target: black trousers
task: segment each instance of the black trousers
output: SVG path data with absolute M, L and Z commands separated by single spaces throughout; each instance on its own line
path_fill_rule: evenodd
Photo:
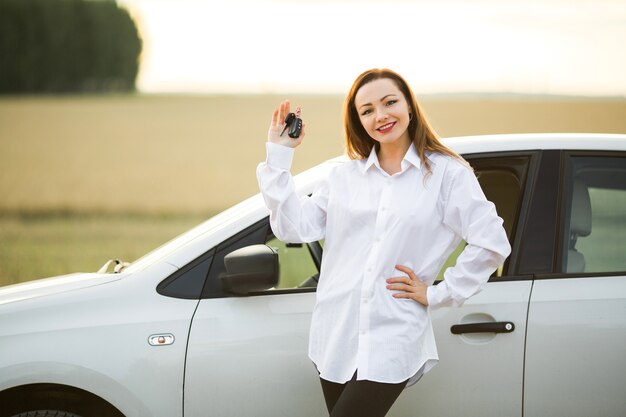
M 343 384 L 331 382 L 320 378 L 322 388 L 326 404 L 330 417 L 384 417 L 392 406 L 406 385 L 409 380 L 399 383 L 383 383 L 364 380 L 356 381 L 356 371 L 351 380 Z

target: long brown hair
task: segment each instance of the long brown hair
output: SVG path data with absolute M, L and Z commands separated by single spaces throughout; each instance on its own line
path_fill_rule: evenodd
M 410 108 L 411 119 L 408 126 L 408 133 L 411 140 L 414 144 L 421 161 L 426 166 L 427 172 L 431 173 L 431 167 L 425 156 L 426 151 L 438 152 L 456 158 L 464 164 L 470 166 L 462 157 L 442 143 L 435 131 L 429 123 L 424 114 L 407 82 L 397 73 L 388 69 L 370 69 L 357 77 L 350 90 L 344 104 L 344 123 L 346 147 L 347 153 L 350 159 L 363 159 L 368 157 L 373 147 L 379 148 L 379 143 L 370 137 L 361 123 L 355 104 L 355 98 L 358 91 L 362 86 L 375 80 L 387 78 L 393 80 L 404 96 Z

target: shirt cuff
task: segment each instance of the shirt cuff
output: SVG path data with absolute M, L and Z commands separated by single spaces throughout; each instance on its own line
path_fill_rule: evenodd
M 440 283 L 436 286 L 429 286 L 427 289 L 427 296 L 428 306 L 432 308 L 436 308 L 440 306 L 443 302 L 443 297 L 445 296 L 443 293 L 443 288 L 437 288 L 443 285 Z
M 283 169 L 288 171 L 290 170 L 294 154 L 294 148 L 270 142 L 266 142 L 266 146 L 267 156 L 266 161 L 267 165 L 273 167 Z

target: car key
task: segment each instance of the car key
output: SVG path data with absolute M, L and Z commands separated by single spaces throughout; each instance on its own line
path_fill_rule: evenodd
M 301 114 L 302 110 L 300 106 L 296 107 L 295 117 L 292 121 L 290 125 L 290 130 L 289 128 L 288 134 L 291 138 L 296 139 L 300 136 L 303 124 L 303 122 L 301 118 Z
M 282 131 L 280 135 L 281 137 L 287 129 L 288 128 L 290 128 L 293 121 L 296 117 L 295 113 L 289 113 L 284 120 L 285 126 Z
M 295 119 L 291 122 L 288 133 L 289 137 L 294 138 L 292 139 L 297 139 L 300 135 L 303 123 L 301 118 L 296 116 L 295 115 Z

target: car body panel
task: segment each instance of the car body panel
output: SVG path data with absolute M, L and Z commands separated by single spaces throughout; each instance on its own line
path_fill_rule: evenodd
M 157 264 L 135 275 L 103 285 L 88 287 L 80 290 L 58 293 L 0 306 L 0 391 L 11 387 L 35 383 L 51 383 L 79 387 L 104 398 L 127 416 L 182 416 L 182 402 L 184 363 L 190 320 L 199 301 L 162 297 L 153 290 L 147 291 L 140 274 L 155 276 L 161 280 L 176 270 L 169 264 Z M 151 334 L 175 334 L 175 343 L 170 346 L 149 346 L 148 339 Z
M 489 282 L 482 291 L 457 308 L 446 307 L 430 311 L 436 338 L 440 361 L 416 386 L 407 388 L 390 411 L 390 416 L 445 416 L 474 415 L 499 417 L 504 416 L 521 416 L 523 392 L 524 346 L 528 300 L 530 296 L 532 281 L 513 282 Z M 480 323 L 493 321 L 504 321 L 514 323 L 515 329 L 510 333 L 481 333 L 456 335 L 451 333 L 451 326 L 457 324 Z
M 526 349 L 525 416 L 532 417 L 565 415 L 573 417 L 602 416 L 625 416 L 626 406 L 626 350 L 626 276 L 542 279 L 535 282 L 529 311 L 528 330 Z
M 206 416 L 209 409 L 211 416 L 253 416 L 258 415 L 311 417 L 325 415 L 324 401 L 315 368 L 307 355 L 310 320 L 315 300 L 315 293 L 295 294 L 284 294 L 202 300 L 194 317 L 187 360 L 185 411 L 187 416 Z M 236 397 L 231 396 L 234 391 L 240 394 Z
M 106 284 L 120 279 L 124 276 L 120 274 L 113 275 L 111 274 L 79 273 L 44 279 L 2 287 L 0 287 L 0 305 L 63 292 L 77 290 L 93 286 Z

